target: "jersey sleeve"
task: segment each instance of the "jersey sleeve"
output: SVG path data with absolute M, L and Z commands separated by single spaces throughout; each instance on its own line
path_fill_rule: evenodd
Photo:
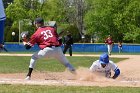
M 98 60 L 94 62 L 93 63 L 90 68 L 89 68 L 91 72 L 93 72 L 97 70 L 98 66 L 97 67 L 97 62 Z
M 112 70 L 115 72 L 118 68 L 116 64 L 111 61 L 110 60 L 110 65 Z
M 29 44 L 30 46 L 34 46 L 35 45 L 37 41 L 37 37 L 36 34 L 33 34 L 30 39 Z

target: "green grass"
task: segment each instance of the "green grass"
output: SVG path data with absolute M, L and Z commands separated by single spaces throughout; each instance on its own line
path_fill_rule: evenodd
M 0 85 L 0 93 L 140 93 L 140 88 L 124 87 L 91 87 L 75 86 L 45 86 L 33 85 L 35 86 L 31 85 Z
M 28 70 L 29 62 L 31 57 L 27 57 L 23 56 L 24 57 L 10 56 L 0 56 L 0 73 L 20 73 L 27 72 Z M 36 67 L 35 65 L 35 70 L 40 71 L 47 71 L 60 72 L 65 70 L 65 67 L 56 60 L 54 59 L 48 59 L 45 58 L 37 60 Z M 73 66 L 77 68 L 80 67 L 85 67 L 89 68 L 93 62 L 94 61 L 98 59 L 98 57 L 77 57 L 71 56 L 73 57 L 67 57 L 70 62 Z M 111 58 L 111 60 L 115 62 L 115 63 L 121 61 L 121 60 L 125 60 L 127 58 Z

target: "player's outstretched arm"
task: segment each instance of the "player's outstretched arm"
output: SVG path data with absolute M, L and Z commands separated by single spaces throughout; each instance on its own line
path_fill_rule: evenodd
M 114 71 L 116 72 L 115 73 L 113 77 L 111 78 L 116 79 L 120 74 L 120 70 L 118 69 Z

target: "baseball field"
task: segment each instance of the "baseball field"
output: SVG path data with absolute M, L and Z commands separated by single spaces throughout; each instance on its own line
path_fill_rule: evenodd
M 92 62 L 98 59 L 99 55 L 91 54 L 74 54 L 71 58 L 67 55 L 66 55 L 70 62 L 75 66 L 77 70 L 77 74 L 75 75 L 71 74 L 70 72 L 65 69 L 66 68 L 54 59 L 53 60 L 44 58 L 44 59 L 39 60 L 36 64 L 35 70 L 33 71 L 32 80 L 28 81 L 24 79 L 28 70 L 28 67 L 31 54 L 27 54 L 7 53 L 1 53 L 0 56 L 0 93 L 63 93 L 86 93 L 84 92 L 91 93 L 140 93 L 140 75 L 139 60 L 140 55 L 111 55 L 110 58 L 112 60 L 117 64 L 121 71 L 121 74 L 116 80 L 110 79 L 105 78 L 102 74 L 94 73 L 90 73 L 88 69 L 91 66 Z

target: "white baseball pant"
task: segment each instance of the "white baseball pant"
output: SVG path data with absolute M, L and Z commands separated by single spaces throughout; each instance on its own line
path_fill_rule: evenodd
M 31 57 L 29 68 L 34 68 L 35 66 L 36 60 L 44 57 L 48 57 L 46 58 L 52 57 L 56 59 L 71 71 L 72 71 L 76 70 L 74 68 L 69 62 L 63 53 L 61 47 L 47 47 L 42 50 L 40 50 L 32 55 L 32 59 Z

